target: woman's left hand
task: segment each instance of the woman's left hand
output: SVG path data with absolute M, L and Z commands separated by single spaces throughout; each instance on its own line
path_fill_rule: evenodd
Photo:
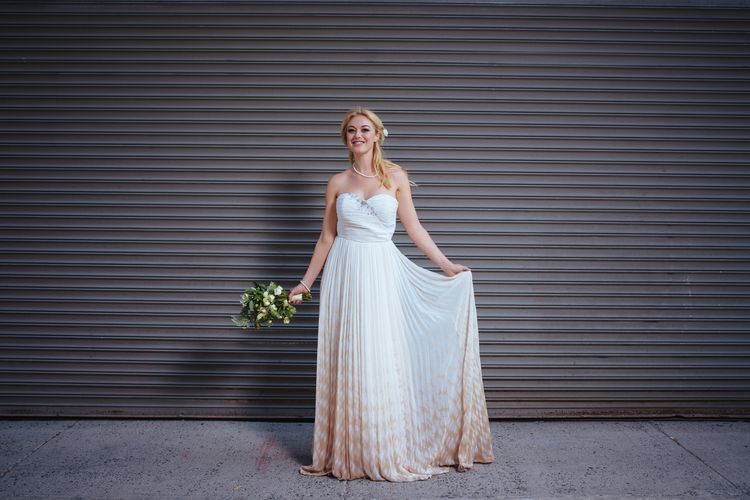
M 453 263 L 452 262 L 441 268 L 445 273 L 449 277 L 464 271 L 470 271 L 470 268 L 464 265 Z

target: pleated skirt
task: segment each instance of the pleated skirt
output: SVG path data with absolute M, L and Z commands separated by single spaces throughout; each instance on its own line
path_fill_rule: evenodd
M 311 475 L 330 474 L 340 479 L 369 478 L 373 480 L 402 481 L 422 480 L 453 469 L 466 470 L 475 464 L 495 461 L 481 373 L 476 309 L 471 271 L 466 271 L 450 277 L 421 267 L 408 259 L 391 240 L 361 242 L 337 236 L 328 254 L 321 279 L 318 336 L 315 421 L 311 464 L 300 468 L 301 473 Z

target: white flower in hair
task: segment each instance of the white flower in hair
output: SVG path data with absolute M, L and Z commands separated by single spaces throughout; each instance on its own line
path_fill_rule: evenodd
M 388 131 L 385 127 L 383 130 L 383 134 L 385 138 L 386 137 L 388 136 Z

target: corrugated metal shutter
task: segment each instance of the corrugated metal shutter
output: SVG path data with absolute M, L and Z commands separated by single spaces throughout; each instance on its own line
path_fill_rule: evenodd
M 486 392 L 492 417 L 707 415 L 747 415 L 750 404 L 749 231 L 749 9 L 737 3 L 634 7 L 591 3 L 295 3 L 127 2 L 2 3 L 2 154 L 1 411 L 3 415 L 312 417 L 318 302 L 304 306 L 293 324 L 259 332 L 235 329 L 228 317 L 238 311 L 239 292 L 254 279 L 294 285 L 306 268 L 320 229 L 325 181 L 349 165 L 336 134 L 345 109 L 360 104 L 379 111 L 391 133 L 385 146 L 390 158 L 410 169 L 420 219 L 446 255 L 474 269 Z M 399 227 L 395 240 L 416 263 L 434 270 Z

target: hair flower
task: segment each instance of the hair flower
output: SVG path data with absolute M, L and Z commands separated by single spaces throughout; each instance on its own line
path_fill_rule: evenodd
M 384 137 L 387 137 L 388 135 L 388 130 L 385 128 L 383 128 L 383 133 Z

